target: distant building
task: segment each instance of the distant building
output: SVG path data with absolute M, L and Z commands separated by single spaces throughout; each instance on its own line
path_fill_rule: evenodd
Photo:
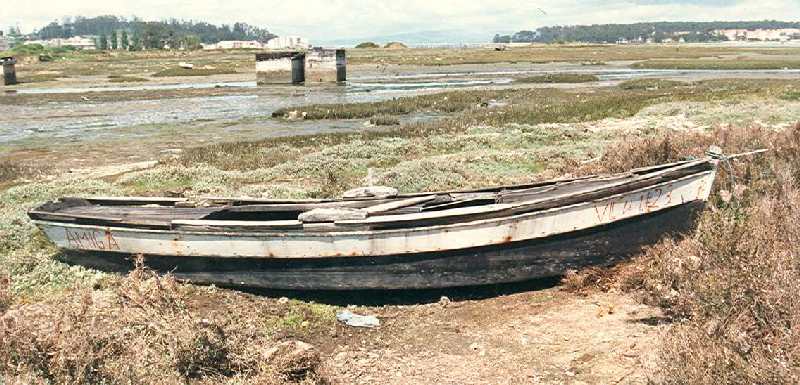
M 311 46 L 308 39 L 296 36 L 281 36 L 269 40 L 266 44 L 265 48 L 274 50 L 293 49 L 307 49 Z
M 724 36 L 731 41 L 768 41 L 783 42 L 800 39 L 800 29 L 788 28 L 784 29 L 757 29 L 753 30 L 741 29 L 737 29 L 715 30 L 716 35 Z
M 10 49 L 10 42 L 8 38 L 4 35 L 3 31 L 0 31 L 0 51 L 4 51 Z
M 68 38 L 60 38 L 44 40 L 34 40 L 25 42 L 25 44 L 39 44 L 43 46 L 53 48 L 70 46 L 80 50 L 91 50 L 96 49 L 95 37 L 91 36 L 75 36 Z
M 211 49 L 260 49 L 264 48 L 264 44 L 257 41 L 253 40 L 251 41 L 221 41 L 215 44 L 204 44 L 203 48 L 208 50 Z

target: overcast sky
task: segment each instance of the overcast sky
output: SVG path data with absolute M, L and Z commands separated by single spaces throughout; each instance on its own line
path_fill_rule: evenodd
M 775 19 L 789 21 L 800 21 L 800 0 L 583 0 L 579 1 L 547 0 L 299 0 L 292 1 L 262 0 L 80 0 L 64 1 L 42 0 L 13 1 L 14 7 L 0 6 L 0 29 L 16 24 L 26 33 L 64 16 L 93 16 L 111 14 L 122 16 L 136 15 L 146 20 L 156 20 L 171 18 L 202 20 L 218 24 L 239 21 L 265 27 L 280 35 L 303 35 L 315 40 L 366 37 L 418 31 L 467 31 L 474 36 L 476 32 L 490 37 L 497 32 L 509 32 L 559 24 L 622 23 L 645 21 L 694 21 Z

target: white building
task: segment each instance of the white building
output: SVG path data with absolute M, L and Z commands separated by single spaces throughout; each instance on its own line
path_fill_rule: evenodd
M 276 37 L 268 41 L 265 48 L 274 50 L 289 49 L 306 49 L 310 47 L 310 44 L 308 39 L 296 36 L 282 36 L 280 37 Z
M 221 41 L 215 44 L 203 44 L 203 49 L 209 50 L 218 49 L 264 49 L 264 44 L 254 40 L 252 41 Z
M 785 29 L 758 29 L 754 30 L 740 29 L 734 29 L 720 30 L 714 31 L 719 35 L 727 37 L 728 40 L 733 41 L 779 41 L 783 42 L 793 40 L 800 39 L 800 29 L 789 28 Z
M 39 44 L 43 46 L 53 48 L 70 46 L 82 50 L 91 50 L 96 49 L 95 38 L 88 36 L 75 36 L 68 38 L 60 38 L 44 40 L 34 40 L 25 42 L 25 44 Z

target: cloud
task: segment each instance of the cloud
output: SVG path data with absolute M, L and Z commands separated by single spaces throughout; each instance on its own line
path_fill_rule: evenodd
M 201 20 L 219 24 L 240 21 L 266 27 L 279 34 L 294 34 L 307 36 L 316 40 L 395 34 L 405 32 L 438 30 L 463 31 L 490 36 L 497 32 L 510 32 L 548 25 L 639 22 L 644 21 L 682 21 L 797 19 L 800 15 L 800 0 L 587 0 L 568 2 L 560 0 L 414 0 L 397 1 L 377 0 L 173 0 L 165 4 L 162 0 L 75 0 L 67 2 L 55 2 L 51 0 L 27 0 L 21 5 L 17 4 L 13 7 L 0 7 L 0 23 L 16 23 L 25 31 L 30 31 L 64 16 L 113 14 L 123 16 L 136 15 L 147 20 L 171 18 Z

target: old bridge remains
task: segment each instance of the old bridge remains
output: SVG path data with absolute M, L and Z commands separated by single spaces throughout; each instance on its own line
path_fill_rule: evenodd
M 258 85 L 275 84 L 341 83 L 346 81 L 346 53 L 344 49 L 328 49 L 316 48 L 309 51 L 287 51 L 260 53 L 256 54 L 256 65 L 257 81 Z

